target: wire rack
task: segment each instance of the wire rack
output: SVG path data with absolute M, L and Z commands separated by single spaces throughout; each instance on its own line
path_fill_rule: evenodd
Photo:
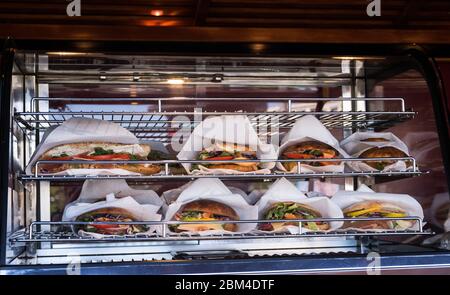
M 398 177 L 407 177 L 416 176 L 429 172 L 425 171 L 421 171 L 417 165 L 415 158 L 411 157 L 388 157 L 384 158 L 360 158 L 310 159 L 295 159 L 235 160 L 171 160 L 149 161 L 118 161 L 66 160 L 62 161 L 56 160 L 37 161 L 35 165 L 33 174 L 24 174 L 20 176 L 20 180 L 31 181 L 79 181 L 89 179 L 117 179 L 140 180 L 152 180 L 171 179 L 175 180 L 205 178 L 240 179 L 269 179 L 285 177 L 288 178 L 318 178 L 341 177 L 375 176 Z M 72 165 L 85 164 L 94 164 L 98 167 L 115 164 L 119 165 L 135 164 L 150 165 L 157 165 L 161 167 L 161 172 L 153 175 L 64 175 L 46 174 L 41 172 L 41 167 L 45 167 L 46 164 L 68 164 Z M 250 162 L 260 166 L 269 163 L 297 163 L 297 170 L 294 172 L 285 172 L 279 171 L 276 167 L 264 173 L 255 173 L 257 172 L 244 173 L 234 172 L 237 174 L 217 174 L 219 173 L 207 174 L 193 173 L 189 174 L 184 171 L 184 174 L 173 174 L 173 166 L 181 168 L 183 164 L 225 164 L 248 163 Z M 410 164 L 409 169 L 402 171 L 349 171 L 351 168 L 345 166 L 341 172 L 311 172 L 305 171 L 305 166 L 318 161 L 333 164 L 347 164 L 357 162 L 390 161 L 402 161 Z
M 185 131 L 190 132 L 202 121 L 194 118 L 201 113 L 191 112 L 29 112 L 27 113 L 16 113 L 15 118 L 23 127 L 29 130 L 36 130 L 44 131 L 51 127 L 60 125 L 69 119 L 75 117 L 98 119 L 105 120 L 118 124 L 132 132 L 139 138 L 165 142 L 169 141 L 173 134 L 182 128 Z M 202 119 L 210 116 L 229 115 L 246 115 L 255 129 L 260 131 L 265 130 L 269 132 L 275 128 L 284 131 L 292 127 L 296 120 L 305 115 L 315 115 L 328 129 L 339 128 L 354 128 L 359 129 L 376 128 L 383 129 L 414 117 L 415 112 L 269 112 L 265 113 L 243 112 L 201 112 Z
M 213 98 L 132 98 L 109 98 L 105 99 L 95 98 L 57 98 L 35 97 L 32 102 L 32 112 L 16 112 L 14 117 L 21 127 L 28 130 L 44 131 L 51 127 L 60 125 L 69 119 L 75 117 L 89 118 L 105 120 L 116 123 L 134 133 L 138 138 L 156 141 L 168 142 L 175 133 L 181 129 L 190 133 L 205 117 L 223 115 L 246 115 L 257 132 L 268 135 L 287 131 L 300 118 L 305 115 L 315 115 L 328 129 L 341 128 L 365 129 L 372 128 L 378 130 L 386 129 L 397 123 L 411 119 L 417 114 L 412 111 L 406 111 L 403 98 Z M 157 111 L 143 112 L 107 111 L 36 111 L 44 100 L 47 104 L 51 101 L 79 101 L 90 104 L 97 104 L 101 101 L 114 102 L 121 102 L 140 101 L 141 103 L 154 104 Z M 309 102 L 328 102 L 349 103 L 362 100 L 366 103 L 383 104 L 387 102 L 395 105 L 396 111 L 302 111 L 295 108 L 295 104 Z M 238 111 L 204 111 L 194 110 L 193 106 L 191 111 L 170 111 L 170 107 L 175 102 L 180 101 L 186 104 L 194 104 L 199 101 L 208 102 L 217 100 L 228 102 L 235 107 Z M 242 102 L 273 102 L 286 104 L 286 111 L 250 112 L 239 111 L 239 107 Z
M 131 242 L 154 241 L 180 241 L 203 240 L 236 239 L 256 239 L 279 238 L 338 237 L 376 236 L 428 235 L 433 233 L 429 231 L 423 230 L 423 223 L 421 217 L 409 216 L 411 217 L 393 218 L 382 217 L 376 218 L 325 218 L 303 219 L 275 220 L 247 220 L 225 221 L 221 220 L 213 221 L 197 221 L 193 222 L 171 221 L 109 222 L 86 222 L 70 221 L 62 222 L 38 221 L 32 222 L 26 231 L 22 230 L 12 234 L 9 238 L 9 242 L 13 245 L 17 243 L 46 242 L 61 243 L 68 242 L 72 243 L 95 242 Z M 256 229 L 259 224 L 270 223 L 294 223 L 298 229 L 298 233 L 281 232 L 271 232 L 253 231 L 242 233 L 235 233 L 231 232 L 218 234 L 204 235 L 189 232 L 181 233 L 174 233 L 169 230 L 169 225 L 192 224 L 222 224 L 231 223 L 239 224 L 252 224 Z M 394 230 L 396 229 L 376 230 L 337 229 L 332 231 L 306 231 L 304 228 L 305 223 L 312 222 L 320 222 L 335 223 L 355 220 L 362 221 L 397 221 L 402 220 L 414 222 L 416 229 Z M 100 238 L 87 235 L 81 235 L 76 232 L 75 227 L 86 225 L 119 225 L 143 225 L 153 228 L 153 232 L 144 234 L 104 236 Z M 42 227 L 49 227 L 49 230 L 42 230 Z M 50 227 L 58 227 L 51 231 Z

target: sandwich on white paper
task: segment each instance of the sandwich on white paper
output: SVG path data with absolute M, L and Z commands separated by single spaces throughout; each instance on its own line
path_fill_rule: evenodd
M 392 133 L 386 132 L 382 133 L 368 132 L 356 132 L 342 141 L 341 144 L 342 148 L 348 152 L 352 157 L 364 159 L 373 158 L 404 158 L 409 156 L 408 147 L 396 136 Z M 371 160 L 349 162 L 349 166 L 356 171 L 404 171 L 412 167 L 412 162 L 407 160 L 393 160 L 388 159 L 384 160 L 379 160 L 375 161 Z
M 249 205 L 241 195 L 232 193 L 218 178 L 203 178 L 195 181 L 180 194 L 176 201 L 169 205 L 165 214 L 165 220 L 171 221 L 189 222 L 187 223 L 169 225 L 169 230 L 173 233 L 177 234 L 194 233 L 201 235 L 206 235 L 226 233 L 245 233 L 254 229 L 256 224 L 252 222 L 246 223 L 235 223 L 232 221 L 245 220 L 256 220 L 258 216 L 258 210 L 256 206 Z M 218 223 L 211 222 L 211 221 L 222 221 Z M 202 223 L 202 221 L 208 221 L 208 223 Z
M 290 182 L 286 178 L 281 178 L 274 183 L 271 187 L 261 198 L 257 203 L 259 211 L 259 218 L 262 220 L 296 220 L 301 219 L 306 220 L 310 219 L 331 218 L 343 218 L 342 212 L 338 206 L 330 201 L 327 197 L 318 197 L 308 198 L 301 192 Z M 300 233 L 300 225 L 302 232 L 315 231 L 328 231 L 338 229 L 342 224 L 342 222 L 312 221 L 311 222 L 305 221 L 300 223 L 295 221 L 292 222 L 272 222 L 259 224 L 258 230 L 265 232 L 289 232 L 292 234 L 296 234 Z
M 37 161 L 69 161 L 64 163 L 55 163 L 39 164 L 38 169 L 38 174 L 68 174 L 72 175 L 85 174 L 130 174 L 149 175 L 157 173 L 161 171 L 160 165 L 144 164 L 134 164 L 133 161 L 142 161 L 147 160 L 151 150 L 150 144 L 140 144 L 137 139 L 131 132 L 120 126 L 110 122 L 95 119 L 81 118 L 72 118 L 46 134 L 44 141 L 38 147 L 27 168 L 27 173 L 35 172 L 35 165 Z M 104 164 L 96 163 L 96 161 L 130 161 L 127 163 L 118 163 Z M 69 163 L 71 161 L 81 161 L 81 163 Z
M 196 127 L 177 156 L 178 160 L 192 160 L 205 161 L 192 165 L 187 163 L 183 165 L 188 173 L 199 174 L 215 174 L 270 173 L 270 170 L 275 166 L 275 162 L 266 162 L 262 163 L 258 160 L 272 160 L 276 158 L 277 154 L 274 145 L 264 143 L 259 139 L 248 118 L 242 115 L 234 115 L 232 116 L 220 116 L 207 118 Z M 220 161 L 211 163 L 206 161 Z
M 391 230 L 406 230 L 411 229 L 418 230 L 420 229 L 418 220 L 414 219 L 405 219 L 403 218 L 416 217 L 423 221 L 424 214 L 421 205 L 411 196 L 404 194 L 399 194 L 377 193 L 366 189 L 357 191 L 340 191 L 331 199 L 343 210 L 345 218 L 346 217 L 355 219 L 344 223 L 343 229 L 370 230 L 376 231 Z M 394 218 L 389 220 L 381 220 L 378 218 Z M 368 218 L 371 220 L 358 220 L 358 218 Z
M 108 194 L 104 201 L 100 201 L 93 203 L 85 203 L 77 202 L 69 204 L 65 209 L 62 220 L 65 221 L 91 222 L 91 224 L 86 224 L 74 225 L 73 230 L 82 236 L 91 236 L 97 238 L 102 238 L 110 236 L 134 235 L 139 234 L 151 234 L 157 229 L 158 225 L 132 224 L 120 224 L 126 222 L 157 221 L 161 220 L 161 215 L 157 213 L 161 206 L 149 205 L 142 205 L 135 201 L 132 196 L 121 198 L 115 198 L 114 194 Z M 99 222 L 113 222 L 113 224 L 99 224 Z
M 282 160 L 301 160 L 306 159 L 311 161 L 300 163 L 300 170 L 296 161 L 277 162 L 277 168 L 284 172 L 301 173 L 324 172 L 344 172 L 344 163 L 335 159 L 344 158 L 348 157 L 347 153 L 339 147 L 339 143 L 326 127 L 315 117 L 311 115 L 306 115 L 297 120 L 292 128 L 283 139 L 279 150 L 279 154 L 278 158 Z

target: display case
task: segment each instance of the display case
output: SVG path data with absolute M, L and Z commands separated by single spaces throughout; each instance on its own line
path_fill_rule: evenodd
M 420 59 L 408 54 L 361 56 L 348 56 L 285 54 L 211 54 L 148 52 L 86 52 L 23 50 L 12 50 L 2 57 L 2 175 L 2 271 L 8 273 L 66 273 L 68 264 L 78 263 L 82 273 L 150 273 L 154 274 L 221 273 L 287 273 L 364 272 L 368 266 L 367 253 L 379 253 L 382 270 L 410 269 L 449 269 L 450 252 L 446 251 L 445 223 L 450 202 L 448 188 L 448 135 L 444 129 L 437 95 Z M 319 191 L 328 186 L 353 191 L 365 185 L 377 192 L 410 194 L 422 205 L 426 217 L 377 218 L 381 220 L 413 220 L 420 226 L 413 230 L 347 230 L 312 232 L 302 230 L 304 222 L 349 221 L 349 218 L 319 218 L 315 220 L 289 220 L 298 224 L 299 233 L 232 233 L 211 235 L 187 234 L 180 235 L 164 230 L 168 224 L 181 223 L 176 221 L 130 222 L 130 224 L 159 226 L 162 230 L 157 233 L 96 238 L 77 234 L 73 227 L 84 222 L 61 221 L 63 208 L 78 197 L 85 180 L 125 179 L 130 187 L 153 190 L 159 195 L 199 178 L 220 178 L 227 186 L 236 188 L 248 195 L 253 191 L 264 191 L 276 180 L 283 177 L 298 185 L 301 181 L 311 191 Z M 410 162 L 411 166 L 403 170 L 353 171 L 347 168 L 340 172 L 307 172 L 299 165 L 315 161 L 310 159 L 282 159 L 250 160 L 256 162 L 296 162 L 298 169 L 293 174 L 272 169 L 269 173 L 189 174 L 181 166 L 186 163 L 197 164 L 205 161 L 176 159 L 177 148 L 204 119 L 213 116 L 246 115 L 261 139 L 276 146 L 297 120 L 306 115 L 315 116 L 339 141 L 358 131 L 393 132 L 409 147 L 408 157 L 327 159 L 323 161 L 348 163 L 384 160 Z M 106 120 L 126 128 L 140 140 L 169 155 L 167 159 L 138 161 L 133 163 L 161 165 L 162 172 L 154 175 L 52 175 L 40 173 L 40 166 L 68 161 L 37 161 L 34 171 L 26 173 L 25 167 L 48 132 L 73 117 Z M 127 164 L 126 160 L 94 161 L 98 164 Z M 268 220 L 240 220 L 235 223 L 264 223 Z M 233 163 L 249 160 L 227 161 Z

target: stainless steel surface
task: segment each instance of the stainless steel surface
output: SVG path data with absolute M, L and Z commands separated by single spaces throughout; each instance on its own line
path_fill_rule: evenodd
M 136 180 L 169 179 L 185 179 L 208 178 L 217 177 L 225 179 L 269 179 L 285 177 L 288 178 L 317 178 L 340 177 L 377 176 L 385 176 L 406 177 L 417 176 L 427 172 L 420 171 L 414 158 L 410 157 L 387 157 L 383 158 L 348 158 L 320 159 L 321 162 L 341 162 L 346 163 L 350 162 L 373 161 L 407 161 L 411 163 L 411 168 L 404 171 L 367 171 L 357 172 L 353 171 L 312 173 L 308 173 L 302 172 L 301 164 L 305 164 L 318 161 L 318 159 L 293 159 L 235 160 L 170 160 L 148 161 L 122 161 L 116 160 L 106 161 L 72 160 L 67 161 L 47 160 L 41 160 L 36 162 L 34 174 L 30 175 L 20 175 L 19 178 L 24 181 L 56 181 L 73 180 L 96 179 L 123 179 Z M 277 163 L 293 162 L 297 163 L 299 167 L 297 173 L 293 173 L 278 171 L 263 174 L 253 173 L 221 174 L 171 174 L 170 165 L 175 165 L 187 163 L 192 164 L 233 163 L 242 163 L 240 162 L 262 163 L 279 162 Z M 163 167 L 162 172 L 152 175 L 52 175 L 39 172 L 41 165 L 50 164 L 114 164 L 149 164 L 160 165 Z
M 231 233 L 204 235 L 188 232 L 184 233 L 176 233 L 166 230 L 166 226 L 184 224 L 221 224 L 230 223 L 230 221 L 197 221 L 193 222 L 171 221 L 111 222 L 86 222 L 70 221 L 62 222 L 40 221 L 32 222 L 27 231 L 20 231 L 12 235 L 9 239 L 11 244 L 19 243 L 48 242 L 68 242 L 72 243 L 79 242 L 131 242 L 154 241 L 186 241 L 244 239 L 292 238 L 348 237 L 365 236 L 389 236 L 412 235 L 429 235 L 433 232 L 423 230 L 422 220 L 418 217 L 411 216 L 400 218 L 356 218 L 360 221 L 371 221 L 375 220 L 390 221 L 406 220 L 413 221 L 417 223 L 418 230 L 407 229 L 403 230 L 366 230 L 340 229 L 332 231 L 305 231 L 303 228 L 303 223 L 314 222 L 327 222 L 352 221 L 357 220 L 354 218 L 325 218 L 278 220 L 237 220 L 232 222 L 238 224 L 254 224 L 257 228 L 257 224 L 270 223 L 294 223 L 298 224 L 299 234 L 263 232 Z M 118 236 L 106 236 L 101 238 L 97 238 L 90 236 L 82 236 L 77 234 L 72 230 L 37 230 L 38 227 L 63 226 L 71 228 L 77 225 L 95 225 L 98 224 L 130 224 L 151 226 L 155 227 L 156 232 L 146 234 L 142 234 Z
M 382 129 L 413 118 L 417 114 L 412 111 L 406 111 L 403 98 L 383 98 L 379 99 L 365 98 L 359 98 L 360 103 L 373 103 L 387 101 L 396 104 L 396 111 L 366 111 L 345 109 L 346 103 L 352 105 L 357 99 L 351 97 L 341 98 L 327 98 L 326 101 L 332 101 L 344 104 L 344 111 L 301 111 L 293 108 L 292 103 L 312 101 L 317 102 L 326 100 L 318 98 L 297 98 L 293 97 L 281 98 L 252 98 L 244 97 L 222 98 L 196 98 L 182 97 L 160 98 L 123 98 L 107 99 L 109 101 L 157 103 L 157 111 L 149 112 L 142 112 L 136 111 L 132 112 L 120 111 L 113 112 L 105 111 L 59 111 L 45 112 L 40 107 L 42 102 L 57 101 L 59 99 L 36 97 L 32 105 L 34 109 L 42 110 L 37 112 L 16 112 L 14 118 L 24 129 L 44 131 L 48 128 L 59 125 L 72 117 L 81 117 L 107 120 L 118 124 L 130 130 L 139 138 L 168 142 L 171 136 L 169 132 L 173 132 L 182 128 L 191 130 L 205 118 L 209 116 L 246 114 L 257 131 L 277 128 L 279 132 L 284 132 L 294 124 L 296 120 L 305 115 L 315 115 L 327 127 L 331 129 L 336 128 L 364 129 L 373 128 Z M 174 111 L 166 110 L 166 104 L 175 102 L 192 103 L 196 101 L 213 101 L 219 99 L 224 102 L 232 100 L 236 111 L 212 111 L 192 110 Z M 275 102 L 287 104 L 287 111 L 252 112 L 239 110 L 239 105 L 249 101 Z M 91 98 L 73 98 L 69 101 L 96 102 Z M 59 101 L 67 101 L 66 98 Z

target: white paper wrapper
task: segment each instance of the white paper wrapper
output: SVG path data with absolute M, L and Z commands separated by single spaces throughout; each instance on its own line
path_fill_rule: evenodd
M 161 215 L 157 213 L 161 206 L 151 205 L 150 204 L 144 205 L 140 204 L 131 196 L 118 199 L 114 197 L 114 193 L 106 196 L 106 200 L 93 203 L 74 202 L 66 206 L 63 215 L 62 221 L 74 221 L 78 216 L 91 211 L 104 208 L 119 208 L 124 209 L 130 212 L 139 220 L 136 221 L 157 221 L 161 220 Z M 95 233 L 86 232 L 81 230 L 77 233 L 83 236 L 89 236 L 97 238 L 111 237 L 113 235 L 106 235 Z M 155 232 L 158 226 L 149 226 L 149 230 L 145 233 L 149 234 Z
M 257 159 L 276 159 L 277 153 L 273 145 L 264 143 L 259 139 L 257 134 L 251 125 L 249 119 L 245 116 L 239 114 L 234 116 L 225 116 L 209 117 L 202 122 L 195 128 L 187 141 L 177 156 L 178 160 L 195 160 L 199 152 L 204 148 L 210 147 L 212 141 L 228 143 L 235 143 L 241 145 L 247 145 L 256 150 Z M 210 169 L 200 165 L 198 170 L 191 171 L 191 164 L 182 164 L 188 173 L 201 174 L 240 174 L 245 173 L 230 169 Z M 263 169 L 246 173 L 267 174 L 275 166 L 274 162 L 260 164 Z
M 59 172 L 50 174 L 52 175 L 62 175 L 75 176 L 79 175 L 86 176 L 92 176 L 117 175 L 127 175 L 131 176 L 135 175 L 136 176 L 141 175 L 141 174 L 133 172 L 123 169 L 116 168 L 113 168 L 109 169 L 69 169 Z M 45 174 L 41 173 L 41 175 L 49 175 L 49 174 Z
M 189 182 L 178 188 L 173 189 L 163 192 L 162 197 L 164 199 L 164 203 L 168 205 L 169 205 L 176 201 L 183 191 L 187 188 L 193 183 Z M 238 194 L 242 196 L 249 204 L 251 204 L 249 201 L 248 196 L 244 191 L 240 189 L 235 187 L 231 187 L 227 186 L 227 187 L 232 194 Z
M 158 195 L 155 191 L 151 190 L 140 190 L 134 189 L 128 186 L 127 182 L 123 179 L 114 179 L 110 180 L 86 180 L 83 184 L 81 192 L 78 198 L 75 202 L 88 203 L 93 203 L 105 198 L 105 196 L 111 193 L 114 193 L 116 198 L 121 198 L 130 196 L 140 204 L 145 205 L 149 205 L 162 206 L 164 202 Z
M 329 182 L 325 182 L 318 180 L 314 180 L 313 183 L 313 191 L 322 195 L 331 197 L 332 196 L 339 190 L 339 184 L 337 184 Z
M 237 194 L 232 194 L 230 190 L 218 179 L 203 178 L 195 181 L 187 188 L 182 192 L 175 202 L 168 206 L 167 212 L 165 214 L 165 220 L 172 220 L 174 215 L 178 212 L 181 207 L 186 204 L 196 200 L 210 200 L 219 202 L 229 206 L 234 209 L 241 220 L 256 220 L 258 216 L 258 208 L 255 206 L 251 206 L 245 201 L 243 197 Z M 240 223 L 237 232 L 231 232 L 223 230 L 211 230 L 198 232 L 199 235 L 208 235 L 228 233 L 244 233 L 249 232 L 255 228 L 256 224 L 254 223 Z M 179 235 L 183 235 L 183 233 L 179 233 Z
M 345 139 L 340 143 L 342 148 L 350 155 L 355 158 L 359 157 L 363 152 L 371 148 L 376 147 L 393 147 L 398 149 L 402 151 L 407 155 L 409 155 L 409 151 L 407 146 L 396 136 L 392 133 L 388 132 L 356 132 Z M 355 171 L 380 171 L 364 163 L 360 162 L 348 162 L 348 166 L 352 168 Z M 398 161 L 391 165 L 384 167 L 383 171 L 406 171 L 407 167 L 404 161 Z M 385 138 L 388 140 L 385 142 L 363 142 L 361 141 L 369 138 Z
M 278 158 L 280 158 L 281 154 L 288 147 L 303 142 L 312 140 L 322 142 L 331 146 L 339 152 L 342 158 L 347 158 L 348 156 L 344 150 L 340 148 L 338 141 L 322 123 L 315 117 L 311 115 L 306 115 L 297 120 L 292 128 L 283 139 L 280 147 L 278 151 Z M 305 164 L 301 164 L 301 173 L 342 172 L 344 171 L 344 163 L 342 162 L 337 165 L 330 165 L 317 167 Z M 286 172 L 297 172 L 297 166 L 290 171 L 287 171 L 281 163 L 277 161 L 276 167 L 280 170 Z
M 331 200 L 339 206 L 342 210 L 356 203 L 367 201 L 382 201 L 387 202 L 398 205 L 402 208 L 407 212 L 408 216 L 412 216 L 419 217 L 423 220 L 424 216 L 423 210 L 420 204 L 412 197 L 406 194 L 400 194 L 378 193 L 374 192 L 364 186 L 361 190 L 355 191 L 339 191 L 333 196 Z M 416 224 L 410 229 L 419 230 L 419 225 L 416 221 Z M 385 231 L 385 229 L 371 229 L 371 231 Z M 357 228 L 353 228 L 356 230 L 361 230 Z
M 31 174 L 32 168 L 41 155 L 53 147 L 63 144 L 85 142 L 104 142 L 130 144 L 135 144 L 139 143 L 137 138 L 129 131 L 117 124 L 102 120 L 86 118 L 71 118 L 59 126 L 48 131 L 44 136 L 44 140 L 39 144 L 26 169 L 26 174 Z M 134 173 L 122 169 L 70 169 L 66 174 L 71 175 L 84 175 L 89 170 L 89 175 L 97 175 L 100 173 L 105 173 L 106 170 L 108 174 L 134 175 Z
M 259 219 L 264 219 L 264 216 L 268 209 L 274 204 L 280 202 L 285 202 L 289 201 L 307 205 L 321 213 L 322 217 L 327 218 L 342 218 L 343 214 L 340 208 L 326 197 L 318 197 L 308 198 L 301 192 L 290 182 L 286 178 L 281 178 L 274 183 L 271 187 L 261 198 L 256 205 L 258 207 L 259 215 Z M 292 234 L 298 234 L 299 230 L 298 226 L 290 226 L 290 225 L 271 232 L 288 232 Z M 342 226 L 344 222 L 331 222 L 329 231 L 335 230 Z M 302 232 L 308 232 L 312 230 L 306 228 L 302 228 Z M 267 233 L 267 231 L 256 230 L 256 232 Z

